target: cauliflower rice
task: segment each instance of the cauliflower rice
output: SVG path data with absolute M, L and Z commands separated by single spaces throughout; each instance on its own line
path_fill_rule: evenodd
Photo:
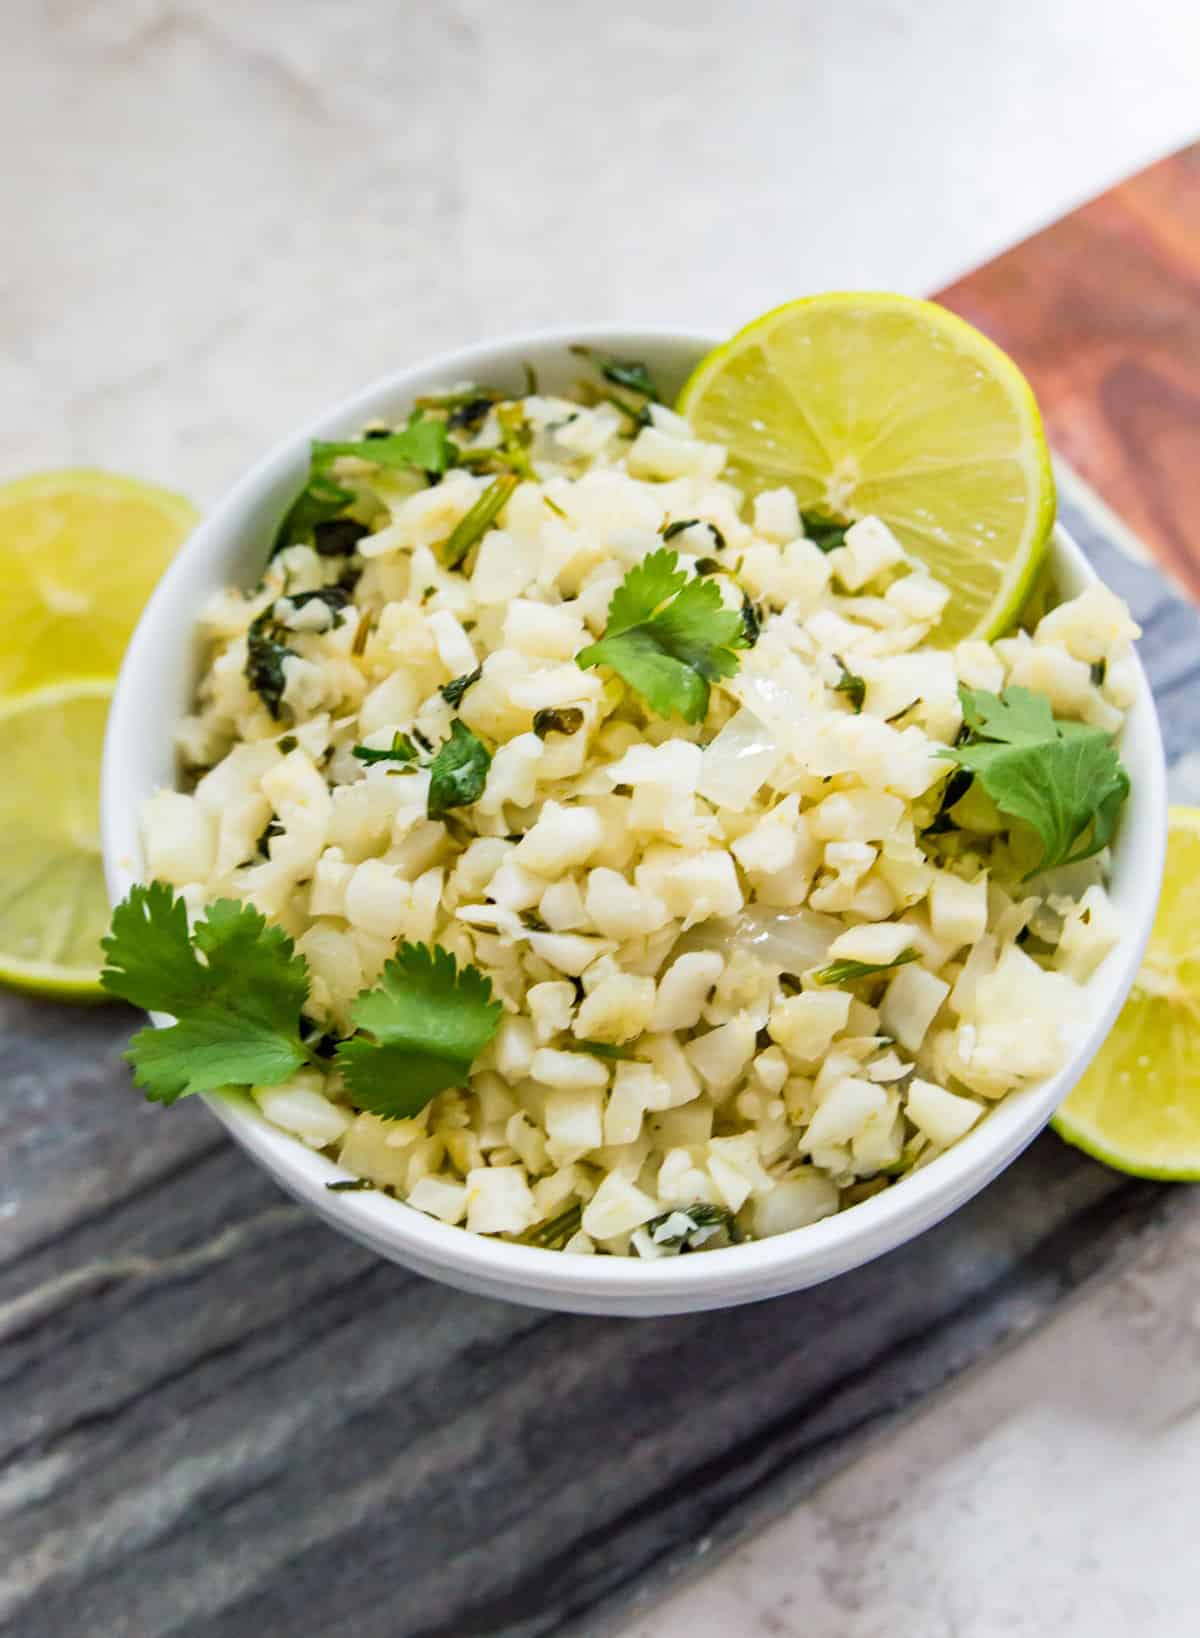
M 726 454 L 657 404 L 636 434 L 615 406 L 532 394 L 520 400 L 534 470 L 457 572 L 436 551 L 490 481 L 458 467 L 434 485 L 344 456 L 336 469 L 368 530 L 343 557 L 293 545 L 273 558 L 259 588 L 221 592 L 200 617 L 209 655 L 194 712 L 178 733 L 188 791 L 160 791 L 143 811 L 146 873 L 180 888 L 191 915 L 223 895 L 252 903 L 293 937 L 311 972 L 311 1013 L 332 1030 L 346 1030 L 352 998 L 374 980 L 400 940 L 439 944 L 490 977 L 505 1017 L 465 1083 L 403 1121 L 355 1111 L 336 1080 L 311 1069 L 253 1094 L 265 1118 L 363 1178 L 445 1223 L 579 1252 L 654 1257 L 800 1228 L 888 1187 L 965 1136 L 996 1101 L 1064 1064 L 1083 983 L 1119 936 L 1100 858 L 1022 884 L 1027 862 L 987 799 L 971 790 L 949 824 L 937 822 L 962 721 L 958 684 L 995 691 L 1014 683 L 1047 695 L 1057 715 L 1117 730 L 1134 695 L 1133 624 L 1120 600 L 1097 585 L 1009 637 L 942 650 L 927 642 L 952 591 L 931 579 L 878 518 L 862 517 L 828 553 L 807 538 L 790 490 L 760 493 L 750 506 L 722 476 Z M 712 575 L 731 609 L 750 601 L 761 629 L 696 726 L 657 717 L 611 670 L 580 668 L 574 657 L 602 634 L 614 589 L 671 526 L 680 567 Z M 456 716 L 493 751 L 483 796 L 435 821 L 427 817 L 428 770 L 362 764 L 353 747 L 386 750 L 397 733 L 440 746 Z M 271 607 L 287 638 L 280 722 L 247 681 L 247 628 Z M 822 983 L 828 963 L 897 963 L 881 975 Z M 345 608 L 291 598 L 338 581 L 350 591 Z M 497 443 L 494 408 L 471 436 L 478 447 Z M 455 706 L 440 689 L 470 678 Z

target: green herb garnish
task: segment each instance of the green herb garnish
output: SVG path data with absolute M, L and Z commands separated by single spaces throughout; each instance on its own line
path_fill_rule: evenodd
M 450 569 L 458 568 L 473 547 L 494 524 L 521 479 L 514 474 L 503 474 L 495 479 L 480 495 L 460 520 L 450 535 L 438 549 L 441 560 Z
M 278 638 L 279 627 L 271 605 L 252 622 L 247 632 L 247 654 L 244 673 L 248 685 L 260 698 L 272 717 L 277 721 L 283 718 L 283 695 L 287 686 L 282 663 L 295 652 Z
M 351 1017 L 362 1033 L 342 1042 L 335 1061 L 357 1106 L 387 1118 L 405 1118 L 417 1114 L 438 1093 L 465 1081 L 473 1061 L 494 1036 L 502 1013 L 501 1002 L 493 999 L 491 981 L 471 965 L 459 970 L 455 957 L 443 948 L 404 943 L 384 968 L 377 987 L 361 993 L 351 1006 Z
M 577 707 L 564 707 L 562 708 L 541 708 L 534 713 L 532 721 L 533 731 L 540 739 L 544 739 L 551 733 L 558 733 L 568 737 L 574 734 L 584 725 L 584 711 Z
M 366 766 L 387 762 L 406 764 L 416 762 L 418 754 L 417 749 L 410 737 L 397 730 L 393 736 L 391 746 L 385 749 L 376 749 L 361 745 L 353 746 L 352 755 Z
M 478 667 L 471 672 L 461 675 L 440 686 L 439 691 L 443 699 L 454 708 L 458 707 L 468 689 L 481 679 L 483 667 Z
M 439 749 L 431 765 L 431 778 L 427 806 L 428 818 L 440 819 L 449 809 L 474 803 L 484 791 L 492 754 L 460 719 L 455 718 L 451 725 L 450 737 Z
M 307 967 L 294 950 L 293 941 L 252 907 L 226 898 L 212 903 L 190 933 L 185 905 L 165 883 L 136 886 L 113 913 L 111 932 L 103 942 L 106 961 L 100 983 L 109 992 L 149 1011 L 166 1012 L 179 1021 L 164 1029 L 143 1029 L 134 1036 L 126 1057 L 133 1067 L 135 1082 L 153 1100 L 169 1104 L 184 1095 L 231 1085 L 276 1084 L 313 1059 L 300 1037 L 300 1020 L 308 992 Z
M 874 963 L 850 960 L 836 961 L 815 972 L 813 976 L 816 982 L 826 986 L 853 982 L 894 970 L 919 959 L 919 951 L 909 947 L 893 960 L 885 963 Z
M 865 699 L 867 685 L 863 678 L 849 670 L 840 656 L 833 655 L 841 674 L 838 682 L 833 685 L 833 692 L 845 694 L 855 713 L 861 713 Z
M 176 1021 L 172 1026 L 138 1031 L 126 1055 L 147 1098 L 167 1104 L 194 1091 L 279 1084 L 305 1064 L 327 1072 L 331 1053 L 360 1106 L 388 1119 L 415 1115 L 437 1092 L 462 1082 L 499 1023 L 500 1003 L 492 1000 L 490 980 L 472 965 L 459 969 L 452 954 L 438 946 L 404 944 L 384 969 L 378 986 L 358 995 L 350 1011 L 361 1033 L 340 1042 L 326 1033 L 312 1039 L 316 1026 L 305 1014 L 310 972 L 288 936 L 249 905 L 230 900 L 215 901 L 190 931 L 185 904 L 165 882 L 135 886 L 114 912 L 100 981 L 107 991 L 149 1011 L 169 1013 Z
M 623 360 L 613 356 L 604 354 L 589 346 L 578 344 L 569 349 L 577 355 L 586 358 L 603 377 L 612 384 L 638 393 L 655 402 L 663 401 L 645 363 L 634 360 Z
M 247 654 L 244 671 L 248 686 L 257 693 L 275 721 L 282 720 L 284 712 L 283 700 L 286 684 L 284 661 L 295 653 L 284 640 L 287 629 L 276 613 L 279 602 L 288 601 L 296 611 L 315 599 L 324 602 L 334 620 L 350 603 L 349 593 L 341 586 L 330 586 L 278 598 L 257 616 L 247 630 Z
M 357 440 L 312 442 L 309 477 L 281 520 L 272 548 L 272 555 L 291 545 L 314 540 L 319 527 L 339 519 L 356 501 L 356 492 L 332 476 L 330 470 L 337 457 L 348 454 L 381 467 L 422 471 L 428 476 L 439 477 L 455 462 L 455 449 L 444 422 L 415 409 L 406 427 L 396 432 L 378 431 Z
M 742 613 L 724 608 L 718 588 L 711 580 L 690 577 L 678 567 L 678 554 L 662 548 L 651 553 L 627 573 L 610 602 L 606 629 L 602 637 L 575 656 L 580 667 L 607 665 L 640 694 L 660 716 L 679 715 L 692 724 L 702 720 L 708 708 L 711 681 L 734 674 L 739 666 L 735 651 L 747 646 Z
M 1110 737 L 1102 728 L 1055 718 L 1048 698 L 1021 687 L 1010 687 L 1000 695 L 959 686 L 967 735 L 965 742 L 939 753 L 975 775 L 1000 813 L 1033 829 L 1041 843 L 1041 856 L 1027 876 L 1090 857 L 1108 845 L 1131 784 Z
M 327 1191 L 337 1193 L 376 1191 L 377 1187 L 373 1182 L 360 1178 L 353 1178 L 326 1183 L 325 1187 Z
M 850 521 L 819 510 L 806 511 L 802 510 L 800 515 L 806 537 L 823 552 L 827 553 L 844 545 L 847 531 L 851 525 Z

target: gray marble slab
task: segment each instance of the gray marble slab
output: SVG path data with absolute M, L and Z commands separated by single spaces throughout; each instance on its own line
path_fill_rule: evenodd
M 119 1055 L 135 1018 L 124 1010 L 79 1010 L 0 997 L 0 1634 L 31 1638 L 256 1638 L 318 1633 L 339 1638 L 519 1638 L 604 1632 L 629 1603 L 691 1567 L 698 1551 L 736 1541 L 841 1465 L 874 1434 L 964 1369 L 1039 1324 L 1079 1286 L 1164 1225 L 1186 1194 L 1107 1173 L 1047 1135 L 974 1202 L 912 1245 L 814 1292 L 718 1314 L 636 1322 L 547 1315 L 472 1298 L 407 1275 L 310 1220 L 225 1141 L 202 1106 L 148 1109 L 132 1093 Z M 1199 743 L 1200 616 L 1079 513 L 1066 519 L 1139 619 L 1173 762 Z

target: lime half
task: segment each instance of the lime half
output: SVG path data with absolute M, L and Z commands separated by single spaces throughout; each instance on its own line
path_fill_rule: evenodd
M 101 862 L 98 809 L 101 750 L 113 683 L 104 679 L 67 682 L 0 703 L 0 901 L 0 982 L 35 993 L 78 999 L 104 999 L 97 980 L 102 961 L 100 942 L 108 927 L 109 909 Z
M 751 495 L 783 485 L 793 489 L 801 509 L 852 519 L 872 514 L 886 521 L 909 552 L 954 593 L 933 639 L 946 646 L 970 636 L 995 636 L 1014 623 L 1038 570 L 1054 520 L 1055 494 L 1049 455 L 1033 391 L 1012 360 L 972 326 L 937 304 L 886 293 L 833 293 L 790 302 L 750 324 L 704 359 L 685 385 L 678 406 L 700 436 L 727 446 L 732 479 Z
M 1057 1133 L 1069 1142 L 1114 1168 L 1142 1177 L 1186 1181 L 1200 1181 L 1200 920 L 1195 889 L 1200 877 L 1200 809 L 1177 807 L 1170 809 L 1167 859 L 1161 899 L 1147 952 L 1129 998 L 1105 1044 L 1052 1122 Z

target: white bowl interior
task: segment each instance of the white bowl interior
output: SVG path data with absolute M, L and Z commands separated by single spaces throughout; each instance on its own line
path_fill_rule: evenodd
M 983 1187 L 1031 1141 L 1073 1086 L 1107 1033 L 1136 974 L 1157 903 L 1165 845 L 1165 771 L 1157 718 L 1143 672 L 1120 746 L 1133 783 L 1114 849 L 1112 896 L 1127 932 L 1086 986 L 1087 1011 L 1071 1061 L 1058 1075 L 1007 1097 L 955 1148 L 881 1195 L 803 1230 L 706 1255 L 644 1263 L 634 1259 L 576 1257 L 490 1240 L 438 1222 L 385 1195 L 330 1193 L 325 1184 L 345 1175 L 338 1167 L 265 1121 L 248 1098 L 209 1098 L 209 1105 L 237 1140 L 289 1191 L 338 1227 L 387 1257 L 469 1290 L 556 1309 L 638 1315 L 728 1306 L 810 1286 L 869 1260 L 930 1227 Z M 102 802 L 105 867 L 112 900 L 121 899 L 141 873 L 137 812 L 145 796 L 177 779 L 173 737 L 178 720 L 190 709 L 200 658 L 195 637 L 196 615 L 210 593 L 223 585 L 255 583 L 280 514 L 305 479 L 310 438 L 346 436 L 373 416 L 399 415 L 417 394 L 468 380 L 518 389 L 528 362 L 546 389 L 562 388 L 580 374 L 569 344 L 583 342 L 645 361 L 672 395 L 715 338 L 658 330 L 587 326 L 571 331 L 544 332 L 460 351 L 391 375 L 329 411 L 278 446 L 244 477 L 191 537 L 154 593 L 130 644 L 112 707 L 105 749 Z M 1062 591 L 1071 595 L 1096 576 L 1061 527 L 1051 544 Z

